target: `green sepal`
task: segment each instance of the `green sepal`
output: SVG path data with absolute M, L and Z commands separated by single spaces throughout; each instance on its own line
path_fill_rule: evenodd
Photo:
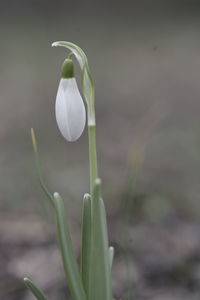
M 64 60 L 61 70 L 61 74 L 62 78 L 69 79 L 69 78 L 73 78 L 74 76 L 74 67 L 72 59 L 67 58 L 67 59 Z
M 89 124 L 95 125 L 95 121 L 94 100 L 94 83 L 91 74 L 88 62 L 87 57 L 82 49 L 78 46 L 70 42 L 64 41 L 57 41 L 52 44 L 52 46 L 60 46 L 64 47 L 68 49 L 73 53 L 77 60 L 80 66 L 82 73 L 82 91 L 86 101 L 88 108 L 88 124 Z
M 54 193 L 55 211 L 56 211 L 57 227 L 58 235 L 62 258 L 64 270 L 66 275 L 67 281 L 71 295 L 73 299 L 74 300 L 86 300 L 86 295 L 83 286 L 78 268 L 78 266 L 75 258 L 71 239 L 65 214 L 65 210 L 62 198 L 60 196 L 58 193 Z
M 80 263 L 81 269 L 81 274 L 82 280 L 86 294 L 87 295 L 88 295 L 89 283 L 90 263 L 91 255 L 91 197 L 89 194 L 85 194 L 83 200 L 83 205 L 82 226 L 82 233 L 81 238 L 82 236 L 81 249 L 81 259 Z
M 32 293 L 36 298 L 38 300 L 47 300 L 47 299 L 37 286 L 28 278 L 24 278 L 24 282 L 26 286 Z
M 96 179 L 94 186 L 94 190 L 92 198 L 92 242 L 90 270 L 90 276 L 89 289 L 88 300 L 112 300 L 111 281 L 111 272 L 109 258 L 108 246 L 107 225 L 104 204 L 100 194 L 100 189 L 101 183 L 100 179 Z

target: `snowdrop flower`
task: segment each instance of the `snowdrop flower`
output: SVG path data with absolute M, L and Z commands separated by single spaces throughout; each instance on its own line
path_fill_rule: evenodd
M 55 108 L 56 119 L 58 127 L 64 138 L 70 141 L 76 141 L 81 135 L 84 129 L 86 120 L 86 115 L 84 103 L 79 91 L 76 80 L 74 76 L 74 70 L 73 63 L 71 59 L 66 59 L 63 64 L 62 69 L 62 77 L 60 81 L 57 93 Z

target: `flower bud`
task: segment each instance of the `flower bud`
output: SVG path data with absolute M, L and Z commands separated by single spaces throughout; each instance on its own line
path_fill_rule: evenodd
M 73 63 L 71 59 L 66 59 L 63 64 L 61 72 L 62 72 L 62 77 L 60 81 L 57 93 L 55 108 L 56 120 L 60 131 L 65 138 L 69 141 L 76 141 L 81 135 L 84 129 L 86 120 L 86 116 L 85 107 L 77 85 L 76 79 L 74 78 L 74 74 Z

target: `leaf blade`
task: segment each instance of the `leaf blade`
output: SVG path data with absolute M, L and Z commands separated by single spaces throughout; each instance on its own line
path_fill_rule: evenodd
M 65 214 L 64 204 L 62 199 L 58 193 L 54 193 L 54 197 L 55 207 L 57 222 L 58 235 L 60 246 L 63 264 L 63 265 L 67 280 L 68 280 L 68 284 L 73 300 L 86 300 L 86 296 L 78 269 L 77 262 L 76 262 L 73 250 L 72 243 Z
M 111 273 L 109 259 L 108 246 L 107 225 L 104 204 L 101 198 L 100 193 L 100 187 L 101 183 L 98 178 L 95 183 L 93 196 L 92 201 L 92 246 L 91 257 L 90 280 L 90 284 L 88 300 L 112 300 L 111 281 Z
M 91 197 L 89 194 L 85 194 L 83 200 L 83 206 L 82 227 L 82 231 L 81 238 L 82 236 L 81 251 L 81 275 L 83 284 L 85 289 L 86 295 L 88 295 L 89 285 L 90 264 L 91 246 Z

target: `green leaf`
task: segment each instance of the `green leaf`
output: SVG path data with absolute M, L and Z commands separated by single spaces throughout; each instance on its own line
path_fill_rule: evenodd
M 81 275 L 83 284 L 85 289 L 86 295 L 88 295 L 89 283 L 90 262 L 91 254 L 91 197 L 89 194 L 85 194 L 83 200 L 83 206 L 82 227 L 82 234 L 81 255 Z
M 92 247 L 91 254 L 90 277 L 90 282 L 88 300 L 112 300 L 111 283 L 111 274 L 109 258 L 108 245 L 107 227 L 105 211 L 103 200 L 101 199 L 100 192 L 100 187 L 101 183 L 100 179 L 96 179 L 95 183 L 92 201 Z
M 60 246 L 64 269 L 68 283 L 69 289 L 73 300 L 86 300 L 86 296 L 81 279 L 78 268 L 75 258 L 73 250 L 72 243 L 65 214 L 65 210 L 62 198 L 60 196 L 58 193 L 54 193 L 54 199 L 57 221 L 58 236 L 59 240 Z
M 36 298 L 38 300 L 47 300 L 47 299 L 36 285 L 28 278 L 24 278 L 24 282 L 27 287 L 33 294 Z
M 95 117 L 94 112 L 95 114 L 94 107 L 94 83 L 91 74 L 89 66 L 87 57 L 82 49 L 78 46 L 70 42 L 64 41 L 57 41 L 52 44 L 52 46 L 59 46 L 64 47 L 68 49 L 73 53 L 77 60 L 80 66 L 82 73 L 82 91 L 88 106 L 88 123 L 92 125 L 95 125 Z
M 49 200 L 53 207 L 55 206 L 54 204 L 54 200 L 53 196 L 49 191 L 44 182 L 42 174 L 40 161 L 38 149 L 36 137 L 35 132 L 33 128 L 31 128 L 31 135 L 33 148 L 35 160 L 36 168 L 37 172 L 38 180 L 43 191 Z
M 110 268 L 112 268 L 114 256 L 114 247 L 110 246 L 109 249 L 109 256 Z

